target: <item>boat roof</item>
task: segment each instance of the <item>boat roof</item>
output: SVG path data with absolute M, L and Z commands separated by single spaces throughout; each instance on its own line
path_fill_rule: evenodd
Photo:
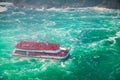
M 47 43 L 41 42 L 29 42 L 25 41 L 27 42 L 22 42 L 16 43 L 18 44 L 14 47 L 16 48 L 30 50 L 54 50 L 52 51 L 56 50 L 59 50 L 60 48 L 60 44 Z

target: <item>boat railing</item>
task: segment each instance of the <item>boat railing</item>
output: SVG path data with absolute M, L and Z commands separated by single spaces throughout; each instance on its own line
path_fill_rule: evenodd
M 14 49 L 19 51 L 23 51 L 36 52 L 40 52 L 51 53 L 55 53 L 55 54 L 60 52 L 62 50 L 58 49 L 60 50 L 51 51 L 53 50 L 32 50 L 20 49 L 16 48 Z

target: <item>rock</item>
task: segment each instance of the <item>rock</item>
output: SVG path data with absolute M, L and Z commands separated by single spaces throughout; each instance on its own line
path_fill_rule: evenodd
M 0 12 L 3 12 L 7 10 L 7 8 L 5 7 L 0 7 Z

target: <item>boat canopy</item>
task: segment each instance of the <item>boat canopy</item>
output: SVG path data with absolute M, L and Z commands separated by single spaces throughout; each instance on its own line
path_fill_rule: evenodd
M 39 42 L 20 42 L 14 47 L 20 49 L 33 50 L 53 50 L 53 51 L 61 49 L 60 48 L 60 44 L 47 43 Z

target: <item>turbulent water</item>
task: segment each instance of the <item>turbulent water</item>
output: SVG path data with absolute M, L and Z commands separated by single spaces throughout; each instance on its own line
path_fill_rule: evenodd
M 119 11 L 110 9 L 98 8 L 77 8 L 57 9 L 53 8 L 44 10 L 45 9 L 23 9 L 15 7 L 8 7 L 7 11 L 3 12 L 0 13 L 0 80 L 120 80 L 120 16 Z M 16 58 L 11 56 L 12 54 L 13 49 L 17 42 L 22 41 L 41 41 L 45 42 L 45 38 L 44 38 L 47 33 L 48 37 L 48 41 L 54 43 L 60 43 L 62 47 L 67 47 L 70 51 L 70 55 L 71 55 L 70 59 L 63 61 L 54 60 L 23 58 Z

